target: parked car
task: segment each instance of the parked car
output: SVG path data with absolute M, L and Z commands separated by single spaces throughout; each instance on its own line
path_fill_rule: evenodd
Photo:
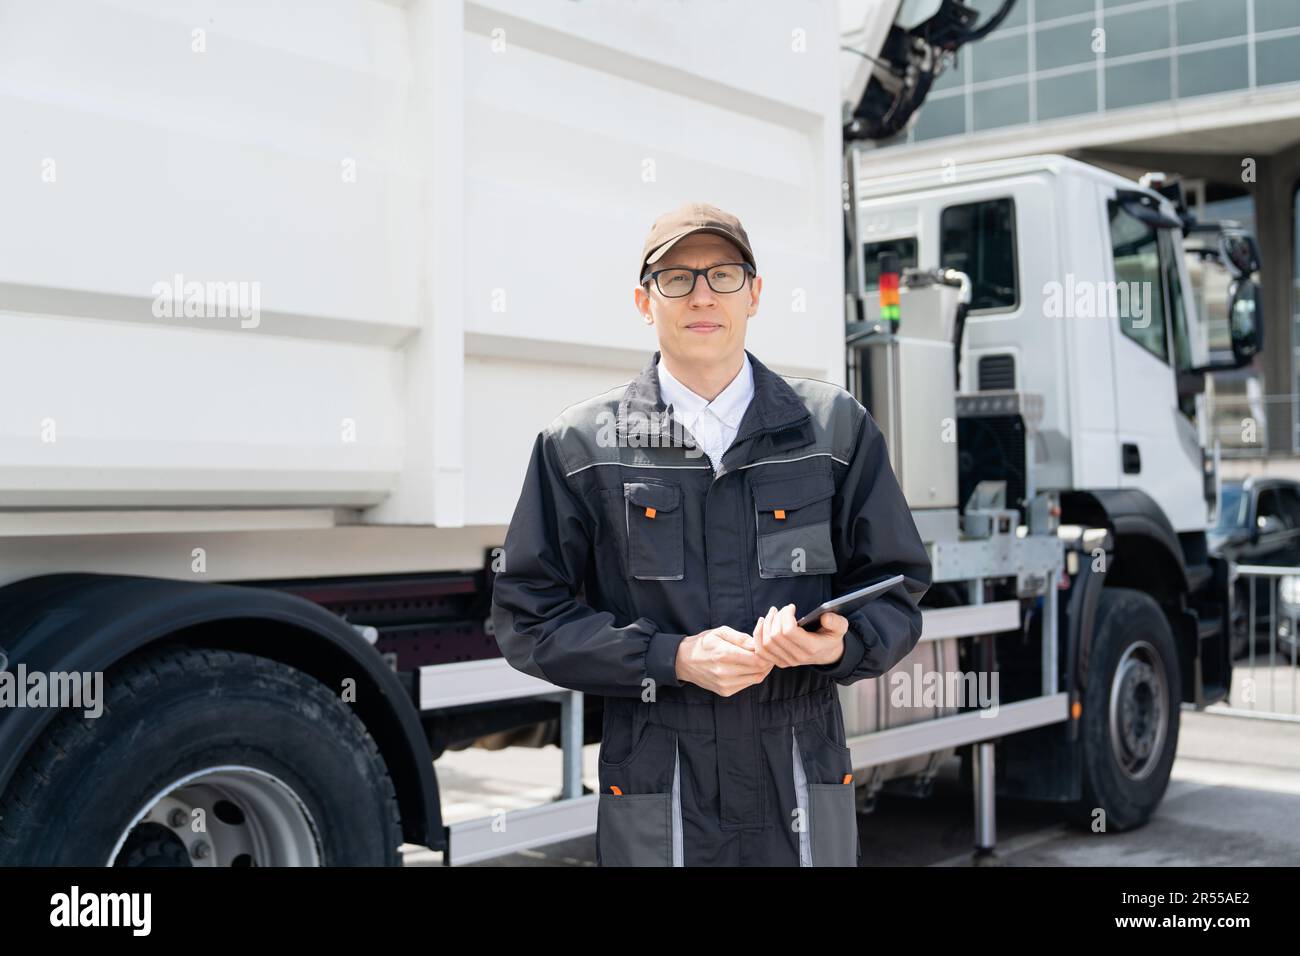
M 1300 568 L 1300 483 L 1286 478 L 1250 478 L 1222 482 L 1217 524 L 1207 533 L 1207 544 L 1211 553 L 1225 558 L 1237 565 L 1263 565 Z M 1300 617 L 1300 575 L 1283 575 L 1272 584 L 1264 577 L 1257 577 L 1255 587 L 1255 636 L 1257 648 L 1269 646 L 1270 616 L 1276 621 L 1278 655 L 1289 660 L 1296 646 L 1295 623 Z M 1249 627 L 1250 577 L 1241 577 L 1237 581 L 1232 647 L 1234 659 L 1248 655 L 1247 631 Z

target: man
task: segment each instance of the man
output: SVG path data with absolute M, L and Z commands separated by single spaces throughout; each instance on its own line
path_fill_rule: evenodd
M 597 855 L 599 865 L 856 865 L 860 859 L 851 761 L 836 687 L 883 674 L 910 652 L 922 631 L 918 602 L 931 584 L 931 564 L 890 465 L 882 433 L 864 407 L 837 385 L 775 374 L 743 347 L 748 321 L 757 312 L 762 284 L 747 234 L 736 217 L 709 204 L 689 203 L 655 221 L 642 251 L 635 307 L 657 333 L 660 349 L 634 380 L 566 409 L 537 436 L 504 547 L 504 566 L 495 579 L 492 611 L 496 640 L 512 666 L 562 687 L 605 696 L 599 764 Z M 906 584 L 850 615 L 823 614 L 816 630 L 798 628 L 796 617 L 826 600 L 899 572 Z

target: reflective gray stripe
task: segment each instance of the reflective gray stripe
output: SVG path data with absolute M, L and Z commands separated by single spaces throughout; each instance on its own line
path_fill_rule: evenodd
M 793 771 L 796 807 L 802 810 L 802 828 L 799 834 L 800 866 L 813 866 L 811 850 L 811 809 L 805 771 L 803 766 L 796 735 L 792 725 L 792 743 Z
M 674 774 L 672 788 L 672 863 L 673 867 L 684 867 L 683 831 L 680 796 L 680 771 L 679 748 L 675 741 L 675 753 Z
M 821 452 L 806 455 L 794 458 L 761 460 L 740 467 L 734 470 L 742 470 L 762 465 L 795 462 L 805 460 L 812 457 L 832 457 L 833 460 L 842 464 L 848 465 L 850 463 L 839 458 L 830 452 Z
M 645 468 L 698 470 L 714 470 L 711 465 L 672 465 L 650 464 L 637 464 L 618 461 L 612 462 L 594 462 L 565 473 L 567 478 L 588 468 L 607 465 L 618 466 L 640 469 Z
M 707 465 L 692 466 L 685 465 L 638 464 L 617 461 L 613 462 L 594 462 L 565 473 L 567 478 L 589 468 L 606 465 L 627 467 L 636 469 L 651 468 L 667 469 L 708 470 L 715 471 L 714 467 Z M 813 457 L 830 457 L 835 461 L 848 466 L 849 462 L 842 459 L 829 452 L 820 452 L 794 458 L 763 460 L 758 461 L 742 466 L 733 470 L 742 470 L 762 465 L 796 462 Z

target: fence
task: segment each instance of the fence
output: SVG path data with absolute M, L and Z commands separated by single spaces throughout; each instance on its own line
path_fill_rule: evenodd
M 1230 705 L 1214 705 L 1206 711 L 1300 722 L 1300 669 L 1297 665 L 1300 643 L 1297 633 L 1297 621 L 1300 617 L 1300 566 L 1237 565 L 1234 569 L 1233 653 L 1234 663 Z M 1260 653 L 1265 646 L 1268 654 Z

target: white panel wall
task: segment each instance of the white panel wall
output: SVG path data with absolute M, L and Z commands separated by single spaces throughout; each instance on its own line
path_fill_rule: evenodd
M 706 199 L 740 214 L 754 243 L 765 294 L 747 344 L 778 369 L 840 381 L 843 367 L 837 20 L 833 1 L 683 4 L 568 0 L 326 0 L 171 2 L 144 0 L 0 0 L 0 204 L 8 228 L 0 231 L 0 508 L 354 507 L 366 523 L 452 526 L 508 520 L 533 434 L 565 405 L 631 377 L 657 345 L 633 311 L 634 259 L 653 218 L 686 199 Z M 227 283 L 256 301 L 255 316 L 223 311 L 204 293 L 199 316 L 157 314 L 158 289 L 179 274 L 184 282 Z
M 525 4 L 494 0 L 466 7 L 465 305 L 466 387 L 466 521 L 509 521 L 535 433 L 565 406 L 629 380 L 659 345 L 633 307 L 637 260 L 652 220 L 685 200 L 709 201 L 739 215 L 750 237 L 764 284 L 760 309 L 748 328 L 747 347 L 779 371 L 843 382 L 842 225 L 839 210 L 838 26 L 834 4 L 818 2 L 662 4 L 552 0 Z
M 387 498 L 401 468 L 405 417 L 396 344 L 416 333 L 415 183 L 400 147 L 409 85 L 404 12 L 385 3 L 101 3 L 54 0 L 0 5 L 0 203 L 8 227 L 0 232 L 0 507 L 112 507 L 373 505 Z M 204 315 L 158 314 L 158 283 L 232 283 L 247 309 L 222 309 L 206 290 L 192 302 Z

